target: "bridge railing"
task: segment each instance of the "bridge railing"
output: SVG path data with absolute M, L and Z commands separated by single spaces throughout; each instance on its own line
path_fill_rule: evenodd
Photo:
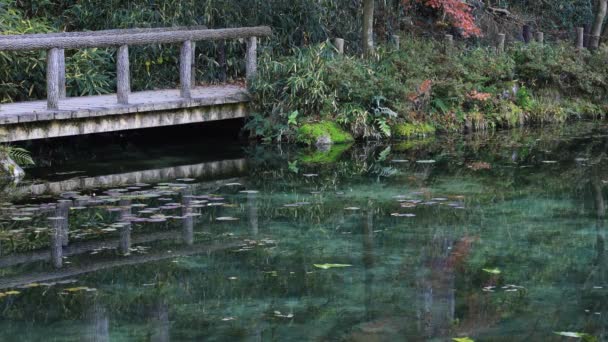
M 270 36 L 272 32 L 270 28 L 265 26 L 255 27 L 216 29 L 207 29 L 203 27 L 189 27 L 113 30 L 100 31 L 0 36 L 0 51 L 47 50 L 47 65 L 46 69 L 47 91 L 47 110 L 59 110 L 59 100 L 65 97 L 65 49 L 72 49 L 117 47 L 117 100 L 119 104 L 129 105 L 129 95 L 131 91 L 129 57 L 129 46 L 140 45 L 181 43 L 180 60 L 180 93 L 182 98 L 191 98 L 191 90 L 194 85 L 194 56 L 195 42 L 234 39 L 247 39 L 246 60 L 246 78 L 250 79 L 255 76 L 257 68 L 257 38 Z

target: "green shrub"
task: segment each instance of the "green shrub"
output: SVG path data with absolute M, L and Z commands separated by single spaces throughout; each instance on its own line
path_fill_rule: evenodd
M 260 76 L 252 89 L 257 117 L 254 135 L 270 130 L 270 136 L 291 139 L 295 138 L 295 128 L 288 125 L 288 114 L 297 111 L 299 122 L 331 120 L 345 128 L 356 138 L 380 138 L 392 135 L 400 137 L 420 134 L 412 121 L 439 130 L 459 130 L 465 127 L 474 130 L 483 130 L 524 125 L 528 123 L 563 122 L 570 118 L 584 114 L 599 116 L 608 102 L 608 62 L 608 48 L 604 48 L 595 53 L 578 52 L 571 46 L 561 45 L 517 44 L 501 55 L 488 48 L 457 49 L 450 55 L 438 53 L 439 48 L 434 41 L 411 38 L 405 39 L 401 50 L 396 51 L 379 47 L 377 56 L 372 59 L 336 55 L 326 44 L 295 51 L 293 55 L 274 59 L 267 56 L 262 61 Z

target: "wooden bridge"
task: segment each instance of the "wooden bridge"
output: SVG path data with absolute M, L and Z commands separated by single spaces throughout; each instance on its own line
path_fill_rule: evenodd
M 270 27 L 256 27 L 221 29 L 208 29 L 204 27 L 176 27 L 172 28 L 137 29 L 22 35 L 10 35 L 0 36 L 0 51 L 14 51 L 47 50 L 46 76 L 47 80 L 47 100 L 2 104 L 0 108 L 0 142 L 8 142 L 166 126 L 246 117 L 246 107 L 249 97 L 245 87 L 232 85 L 197 87 L 195 80 L 195 50 L 197 41 L 216 41 L 230 39 L 243 39 L 247 40 L 246 57 L 246 76 L 248 80 L 255 76 L 257 68 L 257 38 L 271 35 Z M 104 48 L 117 47 L 116 63 L 117 94 L 66 98 L 65 49 Z M 129 45 L 181 44 L 180 59 L 180 80 L 179 89 L 158 90 L 138 92 L 131 92 L 129 58 Z

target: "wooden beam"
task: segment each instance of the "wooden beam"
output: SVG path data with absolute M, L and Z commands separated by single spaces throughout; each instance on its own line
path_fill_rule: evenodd
M 257 72 L 257 37 L 250 37 L 247 42 L 246 70 L 246 77 L 249 81 L 256 76 Z
M 59 98 L 61 99 L 66 98 L 66 71 L 65 54 L 65 50 L 60 48 L 59 53 L 59 71 L 58 78 L 59 94 Z
M 196 85 L 196 42 L 192 42 L 191 66 L 191 88 L 195 87 Z
M 199 26 L 181 26 L 171 27 L 149 28 L 116 29 L 93 31 L 63 32 L 31 34 L 5 35 L 0 35 L 0 40 L 28 39 L 29 38 L 50 38 L 73 37 L 85 37 L 111 35 L 119 35 L 141 33 L 168 32 L 173 31 L 196 30 L 208 29 L 203 25 Z
M 47 69 L 46 73 L 47 89 L 47 109 L 52 110 L 56 110 L 59 108 L 58 104 L 60 95 L 59 84 L 59 70 L 60 50 L 56 48 L 53 48 L 48 51 L 47 56 Z
M 119 47 L 117 54 L 117 97 L 118 103 L 124 105 L 129 104 L 129 95 L 131 91 L 130 80 L 129 48 L 127 45 L 124 45 Z
M 0 51 L 17 51 L 58 48 L 67 49 L 92 48 L 114 47 L 124 45 L 138 45 L 157 44 L 180 43 L 186 41 L 193 41 L 214 40 L 265 37 L 271 35 L 272 31 L 269 27 L 262 26 L 258 27 L 232 28 L 225 29 L 203 30 L 185 30 L 165 32 L 154 32 L 114 35 L 67 37 L 38 38 L 0 39 Z
M 192 74 L 192 41 L 185 41 L 182 45 L 181 49 L 180 60 L 180 74 L 181 96 L 183 98 L 191 98 L 191 90 L 192 82 L 191 78 Z

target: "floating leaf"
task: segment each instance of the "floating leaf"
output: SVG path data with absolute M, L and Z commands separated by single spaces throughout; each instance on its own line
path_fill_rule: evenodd
M 29 221 L 33 219 L 31 217 L 23 216 L 19 216 L 17 217 L 12 217 L 11 219 L 14 221 Z
M 486 268 L 485 268 L 481 270 L 483 270 L 483 271 L 488 273 L 498 275 L 496 274 L 501 274 L 501 270 L 497 268 L 490 269 Z
M 217 219 L 216 217 L 216 221 L 238 221 L 239 219 L 240 218 L 230 217 L 218 217 Z
M 82 292 L 80 291 L 93 292 L 98 290 L 94 288 L 92 288 L 86 287 L 82 286 L 83 287 L 78 287 L 68 288 L 63 291 L 65 291 L 69 293 Z
M 346 264 L 314 264 L 314 266 L 318 268 L 327 270 L 328 269 L 335 268 L 339 268 L 352 267 L 352 265 Z
M 553 332 L 557 335 L 566 337 L 581 338 L 588 338 L 592 336 L 590 335 L 585 333 L 573 332 Z
M 405 214 L 399 213 L 392 213 L 391 216 L 396 217 L 416 217 L 416 214 L 408 213 L 403 213 Z
M 456 342 L 474 342 L 474 340 L 468 337 L 463 337 L 461 338 L 453 338 L 452 340 Z
M 284 318 L 292 318 L 295 316 L 291 313 L 287 314 L 283 314 L 279 311 L 274 311 L 274 315 L 277 317 Z

